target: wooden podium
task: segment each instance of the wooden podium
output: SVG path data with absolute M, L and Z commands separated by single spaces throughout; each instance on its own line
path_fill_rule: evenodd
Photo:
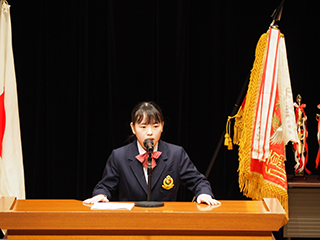
M 318 175 L 309 175 L 302 178 L 294 177 L 290 174 L 288 177 L 288 185 L 289 207 L 289 219 L 288 223 L 284 226 L 283 231 L 284 237 L 289 238 L 320 238 L 320 232 L 319 228 L 320 224 L 320 206 L 319 202 L 320 196 L 320 180 Z
M 11 197 L 1 197 L 0 202 L 0 229 L 7 229 L 7 238 L 30 239 L 127 239 L 153 239 L 157 240 L 170 239 L 201 239 L 205 240 L 214 239 L 272 239 L 272 231 L 277 231 L 282 227 L 286 214 L 282 207 L 277 199 L 268 198 L 261 201 L 221 201 L 222 205 L 218 207 L 188 202 L 165 202 L 164 207 L 148 208 L 135 207 L 131 210 L 93 210 L 78 200 L 17 200 Z

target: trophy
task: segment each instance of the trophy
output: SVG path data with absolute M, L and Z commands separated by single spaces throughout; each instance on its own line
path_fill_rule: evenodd
M 320 116 L 319 114 L 316 114 L 316 119 L 318 123 L 317 132 L 317 138 L 319 146 L 318 152 L 315 163 L 316 163 L 316 168 L 317 170 L 319 165 L 320 159 L 320 120 L 319 116 Z M 319 105 L 318 103 L 317 108 L 320 109 L 320 104 Z
M 310 174 L 310 173 L 306 168 L 306 164 L 308 159 L 308 155 L 307 138 L 308 134 L 306 125 L 307 119 L 304 109 L 307 105 L 301 103 L 302 98 L 300 94 L 298 94 L 296 98 L 296 102 L 294 103 L 296 119 L 296 123 L 298 136 L 299 141 L 293 145 L 294 149 L 294 154 L 296 163 L 294 167 L 295 171 L 295 176 L 298 177 L 304 177 L 305 171 Z

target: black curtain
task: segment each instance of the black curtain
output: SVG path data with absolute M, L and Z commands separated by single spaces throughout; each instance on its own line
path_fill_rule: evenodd
M 129 127 L 131 110 L 137 102 L 149 100 L 156 101 L 162 108 L 166 121 L 162 139 L 184 147 L 197 167 L 202 173 L 206 172 L 224 129 L 227 118 L 230 114 L 253 65 L 255 47 L 261 34 L 266 32 L 272 20 L 270 16 L 281 0 L 248 1 L 174 0 L 170 1 L 150 0 L 146 1 L 110 0 L 71 0 L 62 2 L 45 0 L 21 1 L 8 0 L 11 7 L 13 42 L 18 92 L 27 199 L 58 198 L 83 200 L 91 196 L 92 189 L 101 177 L 107 158 L 113 149 L 124 145 L 131 132 Z M 309 1 L 286 1 L 279 26 L 286 38 L 289 65 L 294 96 L 300 93 L 307 106 L 310 158 L 308 167 L 314 174 L 318 174 L 314 161 L 318 148 L 316 137 L 316 123 L 314 116 L 319 111 L 316 107 L 320 100 L 318 96 L 319 86 L 317 71 L 319 64 L 319 35 L 318 31 L 319 16 L 316 3 Z M 238 165 L 237 148 L 231 152 L 222 146 L 208 178 L 218 199 L 245 199 L 238 187 Z M 193 195 L 182 188 L 179 197 L 180 201 L 191 201 Z M 287 166 L 289 174 L 293 172 L 292 150 L 289 146 Z

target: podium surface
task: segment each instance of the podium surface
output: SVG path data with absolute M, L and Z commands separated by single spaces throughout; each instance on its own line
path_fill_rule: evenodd
M 134 207 L 130 210 L 91 210 L 90 206 L 83 205 L 82 201 L 72 200 L 17 200 L 11 197 L 1 197 L 0 202 L 0 229 L 7 229 L 7 238 L 30 239 L 122 239 L 205 239 L 272 239 L 272 231 L 277 231 L 282 227 L 286 213 L 277 199 L 269 198 L 258 201 L 247 200 L 243 201 L 221 201 L 221 206 L 208 206 L 204 204 L 199 205 L 192 202 L 165 202 L 163 207 L 148 208 Z

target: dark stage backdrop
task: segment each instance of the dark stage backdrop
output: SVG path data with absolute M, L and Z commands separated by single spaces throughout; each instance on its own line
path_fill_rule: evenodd
M 83 200 L 91 196 L 92 189 L 101 177 L 107 158 L 113 149 L 122 146 L 131 132 L 129 127 L 131 110 L 136 103 L 147 100 L 156 101 L 162 108 L 166 119 L 163 140 L 183 146 L 202 174 L 206 172 L 224 129 L 227 118 L 230 114 L 253 65 L 255 47 L 261 34 L 266 32 L 271 22 L 270 16 L 281 0 L 233 0 L 223 1 L 201 0 L 194 1 L 186 0 L 152 0 L 142 1 L 120 0 L 85 0 L 51 1 L 45 0 L 23 1 L 8 0 L 11 7 L 14 52 L 19 102 L 27 198 L 67 198 Z M 307 106 L 310 159 L 308 165 L 313 174 L 318 174 L 314 161 L 318 150 L 315 114 L 320 111 L 315 107 L 320 103 L 318 74 L 319 66 L 319 17 L 317 1 L 305 1 L 287 0 L 279 26 L 286 38 L 289 65 L 294 96 L 300 93 Z M 229 152 L 222 146 L 209 177 L 217 199 L 245 199 L 238 187 L 238 164 L 237 149 Z M 294 172 L 291 145 L 288 149 L 288 173 Z M 191 201 L 192 195 L 182 188 L 178 200 Z

